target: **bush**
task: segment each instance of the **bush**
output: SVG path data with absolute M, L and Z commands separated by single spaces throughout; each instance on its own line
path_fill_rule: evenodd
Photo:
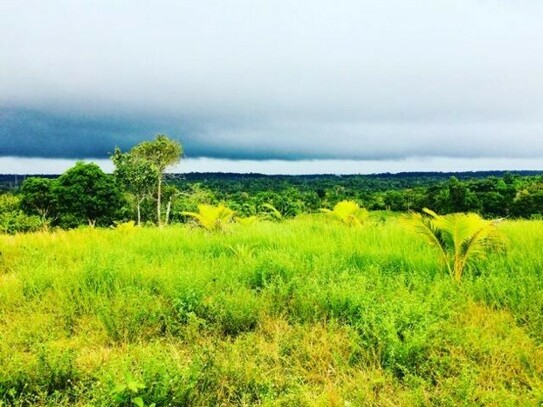
M 9 234 L 13 234 L 23 232 L 29 232 L 36 231 L 43 227 L 45 224 L 39 216 L 25 214 L 20 208 L 20 198 L 11 194 L 0 194 L 0 232 Z

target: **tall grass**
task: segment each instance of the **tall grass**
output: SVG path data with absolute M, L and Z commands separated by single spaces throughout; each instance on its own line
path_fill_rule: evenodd
M 159 405 L 458 405 L 538 405 L 543 399 L 543 221 L 505 222 L 501 227 L 510 242 L 508 252 L 492 255 L 467 272 L 459 286 L 443 272 L 433 250 L 392 218 L 367 223 L 363 228 L 348 228 L 322 215 L 310 215 L 279 223 L 261 222 L 250 225 L 234 225 L 226 235 L 182 226 L 119 230 L 89 229 L 0 237 L 0 400 L 8 405 L 129 405 L 134 398 Z

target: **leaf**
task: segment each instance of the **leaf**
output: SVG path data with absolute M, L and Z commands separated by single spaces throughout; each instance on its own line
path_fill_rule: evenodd
M 127 384 L 127 387 L 131 392 L 136 393 L 140 390 L 143 389 L 145 389 L 146 386 L 145 385 L 133 380 L 129 380 Z
M 143 399 L 141 397 L 137 397 L 132 399 L 132 403 L 138 407 L 144 407 L 145 405 Z
M 114 387 L 111 392 L 113 394 L 122 394 L 127 388 L 127 386 L 125 385 L 118 385 Z

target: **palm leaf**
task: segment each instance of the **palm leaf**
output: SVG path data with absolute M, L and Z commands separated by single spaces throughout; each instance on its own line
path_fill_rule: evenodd
M 496 221 L 488 221 L 473 213 L 465 214 L 459 214 L 440 215 L 429 209 L 423 208 L 424 214 L 411 213 L 405 223 L 418 233 L 424 236 L 431 245 L 439 248 L 441 257 L 445 262 L 451 275 L 456 281 L 460 281 L 465 267 L 483 257 L 495 245 L 495 241 L 501 240 Z
M 320 209 L 321 212 L 326 213 L 336 218 L 345 224 L 349 226 L 360 226 L 366 221 L 369 216 L 369 212 L 365 208 L 361 208 L 357 203 L 353 201 L 349 201 L 345 200 L 338 203 L 334 206 L 333 210 L 328 209 L 324 208 Z

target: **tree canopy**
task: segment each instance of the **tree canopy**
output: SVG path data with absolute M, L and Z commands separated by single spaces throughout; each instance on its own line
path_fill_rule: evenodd
M 162 186 L 165 170 L 169 167 L 179 162 L 183 153 L 182 145 L 177 141 L 169 138 L 163 134 L 158 134 L 154 140 L 142 142 L 134 147 L 130 152 L 131 156 L 135 159 L 144 161 L 150 164 L 156 168 L 156 196 L 157 204 L 156 208 L 157 218 L 157 223 L 159 226 L 163 223 L 162 216 L 162 206 L 161 202 L 162 196 Z
M 90 225 L 108 225 L 118 216 L 122 206 L 122 198 L 121 193 L 112 176 L 105 174 L 97 164 L 78 162 L 74 167 L 68 170 L 55 181 L 53 190 L 57 198 L 56 208 L 58 212 L 60 224 L 66 226 L 74 226 L 86 221 Z

